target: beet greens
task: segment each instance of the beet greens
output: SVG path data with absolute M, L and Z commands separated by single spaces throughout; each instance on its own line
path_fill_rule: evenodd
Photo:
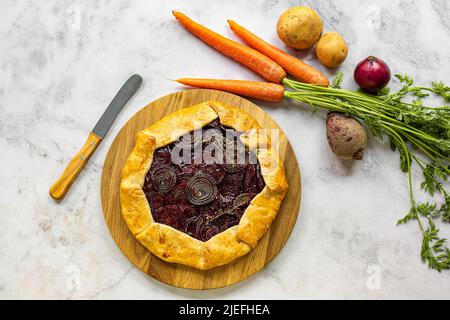
M 429 267 L 438 271 L 450 269 L 450 250 L 447 245 L 446 239 L 439 236 L 439 231 L 435 222 L 439 220 L 450 223 L 450 193 L 443 185 L 450 173 L 450 106 L 446 105 L 439 107 L 428 107 L 423 104 L 423 99 L 431 93 L 440 96 L 446 103 L 450 102 L 450 87 L 445 85 L 441 82 L 433 82 L 431 87 L 414 86 L 411 78 L 406 75 L 395 75 L 402 85 L 398 91 L 390 93 L 387 87 L 376 95 L 341 89 L 342 73 L 338 73 L 330 87 L 325 87 L 302 83 L 285 78 L 282 83 L 293 90 L 285 92 L 285 97 L 308 104 L 316 111 L 319 108 L 342 113 L 362 120 L 367 126 L 372 135 L 382 140 L 384 136 L 388 138 L 393 151 L 398 150 L 400 157 L 400 169 L 407 173 L 409 193 L 411 207 L 409 211 L 397 224 L 402 224 L 416 219 L 423 238 L 421 246 L 421 258 Z M 413 162 L 418 165 L 424 177 L 424 181 L 420 185 L 423 190 L 431 195 L 438 193 L 442 196 L 442 203 L 438 204 L 430 202 L 420 203 L 416 201 L 412 188 L 411 167 Z M 412 95 L 414 99 L 411 103 L 403 100 L 408 95 Z

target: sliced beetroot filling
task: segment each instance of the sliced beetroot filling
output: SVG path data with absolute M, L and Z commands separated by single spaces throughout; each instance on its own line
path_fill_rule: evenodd
M 198 147 L 198 138 L 191 132 L 191 137 L 185 136 L 183 140 L 177 141 L 154 152 L 152 164 L 145 178 L 143 189 L 150 206 L 154 220 L 159 223 L 168 225 L 201 241 L 207 241 L 212 237 L 238 224 L 244 212 L 253 198 L 266 186 L 258 163 L 254 164 L 250 163 L 235 165 L 224 164 L 208 152 L 204 152 L 210 143 L 216 143 L 209 138 L 201 141 L 201 148 Z M 180 141 L 185 145 L 190 143 L 192 139 L 192 145 L 196 144 L 196 154 L 192 149 L 189 163 L 180 162 L 172 163 L 171 152 L 176 145 L 181 146 Z M 226 130 L 234 130 L 223 125 L 216 120 L 202 129 L 202 134 L 211 129 L 225 137 Z M 239 142 L 239 132 L 233 131 L 233 142 L 236 150 L 243 150 L 244 146 Z M 249 150 L 245 150 L 245 158 L 250 160 Z M 226 150 L 222 150 L 224 157 L 230 157 Z M 175 184 L 172 180 L 171 174 L 175 174 Z M 161 176 L 161 172 L 168 176 Z

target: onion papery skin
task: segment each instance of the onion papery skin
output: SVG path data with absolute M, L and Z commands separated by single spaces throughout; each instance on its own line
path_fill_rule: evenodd
M 387 64 L 382 60 L 373 56 L 370 56 L 363 60 L 364 61 L 359 62 L 354 71 L 354 81 L 358 84 L 360 88 L 367 92 L 371 93 L 375 93 L 385 87 L 389 82 L 391 77 L 391 73 L 389 68 Z

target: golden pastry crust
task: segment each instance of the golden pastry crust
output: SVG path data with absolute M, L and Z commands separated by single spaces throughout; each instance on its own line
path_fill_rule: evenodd
M 253 248 L 249 245 L 237 237 L 238 225 L 230 228 L 223 232 L 216 235 L 204 243 L 203 249 L 204 263 L 204 269 L 210 269 L 214 267 L 230 263 L 237 258 L 246 254 Z
M 226 105 L 219 102 L 208 101 L 194 106 L 182 109 L 167 116 L 137 135 L 136 144 L 123 169 L 120 193 L 120 199 L 123 218 L 136 239 L 155 255 L 165 261 L 187 265 L 198 269 L 205 270 L 229 263 L 237 258 L 246 254 L 257 245 L 260 238 L 267 232 L 279 209 L 288 188 L 283 164 L 278 155 L 273 152 L 268 135 L 250 115 L 238 108 Z M 223 125 L 242 132 L 241 141 L 256 152 L 266 186 L 251 202 L 245 211 L 238 225 L 228 229 L 205 242 L 200 241 L 184 233 L 164 224 L 157 223 L 153 220 L 150 207 L 142 189 L 145 177 L 151 165 L 154 150 L 173 142 L 188 132 L 201 128 L 218 118 Z
M 204 269 L 203 242 L 193 238 L 186 234 L 166 225 L 158 223 L 153 223 L 142 232 L 136 236 L 137 240 L 141 242 L 148 250 L 158 257 L 168 262 L 172 262 L 184 264 L 199 269 Z
M 144 182 L 145 176 L 151 164 L 155 147 L 155 138 L 142 131 L 137 134 L 136 144 L 126 162 L 122 172 L 122 178 L 120 188 L 120 195 L 121 211 L 130 231 L 135 235 L 137 234 L 154 222 L 152 215 L 150 214 L 150 207 L 142 189 Z
M 153 136 L 155 139 L 155 149 L 156 149 L 169 144 L 173 142 L 188 132 L 199 129 L 218 118 L 218 115 L 212 107 L 211 109 L 212 104 L 206 102 L 187 108 L 182 109 L 166 116 L 148 128 L 143 130 L 146 134 Z

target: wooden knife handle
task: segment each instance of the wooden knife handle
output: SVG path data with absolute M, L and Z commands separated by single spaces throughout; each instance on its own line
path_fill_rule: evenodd
M 87 162 L 90 157 L 97 147 L 101 140 L 101 138 L 91 132 L 88 138 L 82 148 L 69 163 L 64 171 L 58 180 L 54 183 L 50 189 L 49 194 L 55 199 L 61 199 L 66 193 Z

